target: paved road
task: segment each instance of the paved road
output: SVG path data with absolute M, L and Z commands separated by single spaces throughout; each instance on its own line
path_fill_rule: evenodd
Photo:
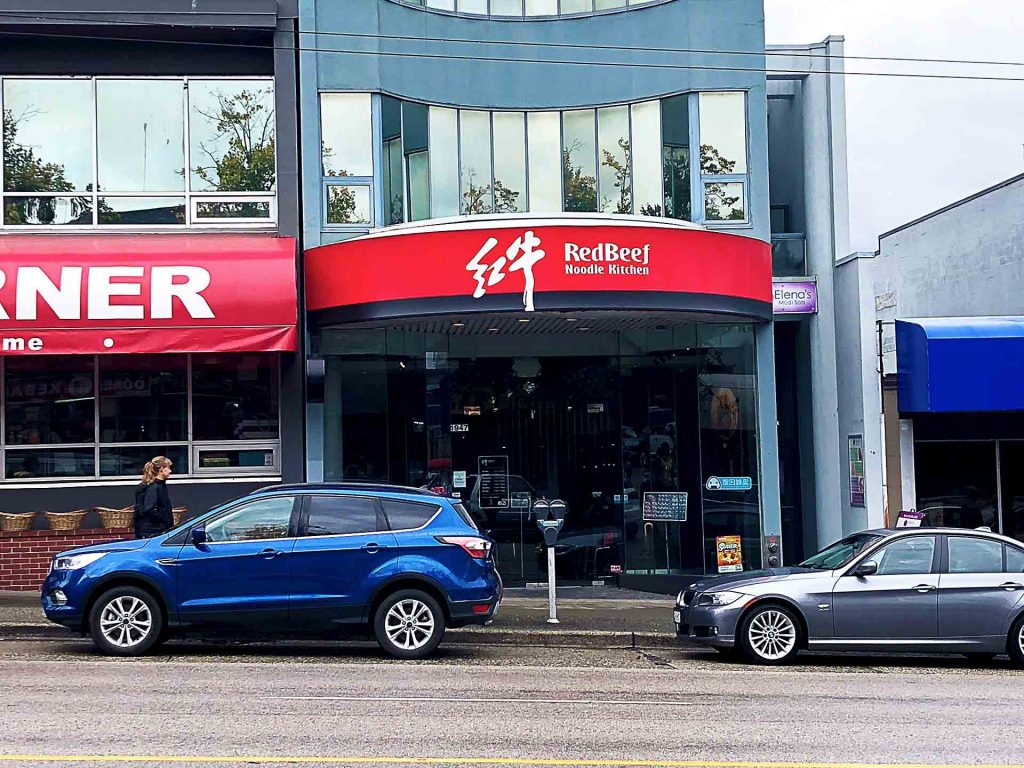
M 369 646 L 334 645 L 234 646 L 171 643 L 163 655 L 139 660 L 105 660 L 83 642 L 0 641 L 0 767 L 108 765 L 119 755 L 123 765 L 275 765 L 285 757 L 332 765 L 678 765 L 692 762 L 724 768 L 723 763 L 824 765 L 837 763 L 1024 764 L 1024 675 L 1005 664 L 981 665 L 959 660 L 913 659 L 884 660 L 810 655 L 800 666 L 765 670 L 721 661 L 714 655 L 676 650 L 578 649 L 454 646 L 432 662 L 416 664 L 386 662 Z M 48 761 L 39 756 L 79 755 Z

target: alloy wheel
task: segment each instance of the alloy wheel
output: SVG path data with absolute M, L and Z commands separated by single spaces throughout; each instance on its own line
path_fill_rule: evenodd
M 100 616 L 100 630 L 107 641 L 119 648 L 126 649 L 137 645 L 146 639 L 152 630 L 153 617 L 149 608 L 143 600 L 131 595 L 117 597 L 105 605 Z
M 435 623 L 433 613 L 427 605 L 419 600 L 410 598 L 399 601 L 388 610 L 385 619 L 385 630 L 390 641 L 400 649 L 408 651 L 418 650 L 429 642 L 434 633 Z
M 787 614 L 775 609 L 767 609 L 754 616 L 747 629 L 750 646 L 759 657 L 769 661 L 777 661 L 784 658 L 794 651 L 797 641 L 797 629 L 792 620 Z

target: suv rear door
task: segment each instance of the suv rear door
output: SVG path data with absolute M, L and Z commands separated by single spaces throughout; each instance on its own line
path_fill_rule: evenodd
M 365 606 L 379 584 L 397 572 L 398 544 L 396 537 L 389 530 L 378 499 L 372 496 L 340 494 L 311 494 L 304 498 L 299 523 L 299 535 L 292 553 L 290 623 L 295 630 L 323 630 L 342 625 L 362 622 Z

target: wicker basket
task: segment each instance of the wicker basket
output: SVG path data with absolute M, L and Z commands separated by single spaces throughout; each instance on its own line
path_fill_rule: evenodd
M 43 513 L 49 522 L 50 526 L 53 530 L 74 530 L 80 527 L 88 511 L 83 509 L 69 512 L 45 512 Z
M 0 512 L 0 530 L 5 531 L 25 531 L 30 529 L 34 520 L 38 513 L 34 512 L 28 513 L 10 513 Z
M 188 514 L 188 508 L 184 507 L 175 507 L 172 509 L 173 523 L 175 527 L 184 522 Z
M 134 507 L 127 507 L 119 509 L 100 507 L 96 507 L 95 509 L 104 528 L 125 528 L 132 527 L 134 523 Z

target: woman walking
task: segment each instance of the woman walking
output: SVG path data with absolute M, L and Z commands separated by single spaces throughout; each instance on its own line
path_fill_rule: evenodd
M 169 497 L 166 484 L 172 470 L 172 462 L 164 456 L 158 456 L 146 463 L 142 481 L 135 491 L 135 533 L 137 538 L 149 538 L 160 534 L 173 526 L 172 506 Z

